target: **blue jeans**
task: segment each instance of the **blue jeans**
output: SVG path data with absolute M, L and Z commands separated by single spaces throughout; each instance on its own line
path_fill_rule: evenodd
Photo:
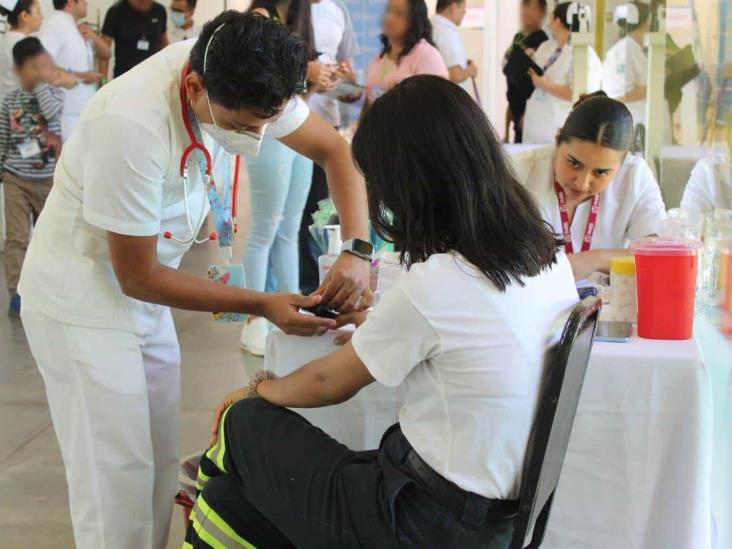
M 248 289 L 264 291 L 270 268 L 279 291 L 299 292 L 298 236 L 303 210 L 311 184 L 313 165 L 312 161 L 295 152 L 276 140 L 264 138 L 258 157 L 247 157 L 251 199 L 251 228 L 244 247 L 243 261 Z

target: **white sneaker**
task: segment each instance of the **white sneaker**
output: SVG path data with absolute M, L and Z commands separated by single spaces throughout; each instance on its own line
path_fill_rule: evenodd
M 266 342 L 269 331 L 269 327 L 267 319 L 260 317 L 251 322 L 247 322 L 244 327 L 241 334 L 240 343 L 241 347 L 249 352 L 253 355 L 261 357 L 265 355 Z

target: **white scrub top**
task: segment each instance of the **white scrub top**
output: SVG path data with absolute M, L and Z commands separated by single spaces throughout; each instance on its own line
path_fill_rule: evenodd
M 728 158 L 723 157 L 715 162 L 709 159 L 701 159 L 694 167 L 687 183 L 681 203 L 683 209 L 703 214 L 718 209 L 732 209 L 732 168 Z
M 526 449 L 535 413 L 547 335 L 557 316 L 578 301 L 571 267 L 564 253 L 559 252 L 556 263 L 535 276 L 522 279 L 523 285 L 513 282 L 502 292 L 476 268 L 460 256 L 452 254 L 434 254 L 424 263 L 414 265 L 385 296 L 352 337 L 353 349 L 375 379 L 385 386 L 404 386 L 404 400 L 398 415 L 402 431 L 421 458 L 441 475 L 466 490 L 494 499 L 518 498 Z
M 0 46 L 0 101 L 11 91 L 18 86 L 18 80 L 14 70 L 14 62 L 12 52 L 15 45 L 21 40 L 28 36 L 18 31 L 9 31 L 2 35 L 2 40 Z
M 643 158 L 628 154 L 617 174 L 606 190 L 602 193 L 595 228 L 590 249 L 615 249 L 626 248 L 632 240 L 658 233 L 661 220 L 665 217 L 665 207 L 659 187 L 651 170 Z M 557 235 L 562 236 L 563 232 L 552 168 L 552 172 L 546 179 L 536 179 L 527 182 L 527 186 L 539 203 L 544 218 L 553 228 Z M 571 226 L 572 242 L 575 251 L 581 250 L 591 207 L 592 200 L 586 200 L 577 207 Z
M 176 269 L 190 245 L 162 238 L 166 230 L 183 239 L 190 237 L 186 219 L 182 179 L 179 174 L 179 161 L 190 140 L 182 119 L 179 89 L 183 69 L 188 61 L 193 42 L 189 41 L 170 46 L 104 87 L 93 98 L 83 113 L 77 129 L 65 145 L 54 176 L 54 185 L 38 223 L 26 257 L 19 288 L 23 301 L 53 319 L 75 325 L 126 330 L 145 336 L 154 330 L 163 307 L 135 300 L 124 295 L 114 274 L 106 239 L 106 231 L 133 236 L 158 236 L 157 250 L 160 263 Z M 277 138 L 287 135 L 302 125 L 308 116 L 308 107 L 298 98 L 294 98 L 277 121 L 268 126 L 267 134 Z M 189 210 L 194 227 L 199 228 L 203 221 L 198 213 L 209 211 L 200 174 L 194 159 L 189 168 Z M 225 151 L 204 134 L 204 143 L 214 157 L 218 170 L 225 156 Z
M 616 99 L 620 98 L 637 87 L 647 85 L 648 59 L 641 46 L 632 37 L 624 37 L 612 46 L 607 52 L 603 66 L 603 88 L 609 97 Z M 645 124 L 646 99 L 625 104 L 631 112 L 635 124 Z
M 557 130 L 562 127 L 572 108 L 572 102 L 560 99 L 540 89 L 535 89 L 528 101 L 524 117 L 523 142 L 543 144 L 555 142 Z M 562 49 L 561 53 L 556 61 L 546 69 L 544 76 L 550 81 L 557 84 L 572 86 L 573 80 L 573 57 L 571 44 L 566 44 Z M 601 89 L 602 79 L 602 63 L 593 48 L 589 48 L 589 67 L 587 92 L 593 92 Z M 533 59 L 540 67 L 544 68 L 558 47 L 557 41 L 550 39 L 541 44 L 534 54 Z
M 39 37 L 44 47 L 52 57 L 57 66 L 70 72 L 85 72 L 94 70 L 94 53 L 91 45 L 80 33 L 76 22 L 73 16 L 65 11 L 55 10 L 44 18 Z M 80 83 L 73 88 L 64 90 L 64 100 L 63 115 L 78 115 L 95 94 L 97 86 Z
M 465 70 L 468 64 L 468 60 L 458 26 L 450 20 L 441 15 L 437 14 L 431 19 L 433 30 L 433 39 L 448 69 L 454 66 L 459 66 Z M 458 84 L 470 93 L 469 82 L 470 78 Z

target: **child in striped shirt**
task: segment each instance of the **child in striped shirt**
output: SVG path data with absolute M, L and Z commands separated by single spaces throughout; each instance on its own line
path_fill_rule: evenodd
M 20 299 L 16 290 L 31 231 L 31 219 L 36 220 L 40 214 L 52 186 L 54 170 L 61 146 L 61 115 L 63 104 L 63 91 L 48 83 L 56 80 L 54 63 L 37 38 L 29 37 L 18 42 L 13 49 L 13 57 L 20 86 L 6 95 L 0 108 L 0 167 L 4 189 L 6 228 L 5 266 L 7 287 L 10 294 L 9 314 L 18 314 L 20 310 Z

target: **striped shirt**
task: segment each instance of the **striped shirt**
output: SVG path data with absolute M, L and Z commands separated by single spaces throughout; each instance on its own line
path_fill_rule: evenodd
M 29 179 L 40 179 L 53 177 L 56 162 L 53 150 L 46 150 L 48 133 L 61 136 L 61 113 L 63 106 L 63 92 L 58 88 L 42 83 L 31 92 L 18 88 L 10 92 L 3 100 L 0 110 L 0 165 L 3 171 L 8 171 L 22 178 Z M 29 156 L 28 151 L 33 149 L 34 144 L 38 145 L 39 153 Z

